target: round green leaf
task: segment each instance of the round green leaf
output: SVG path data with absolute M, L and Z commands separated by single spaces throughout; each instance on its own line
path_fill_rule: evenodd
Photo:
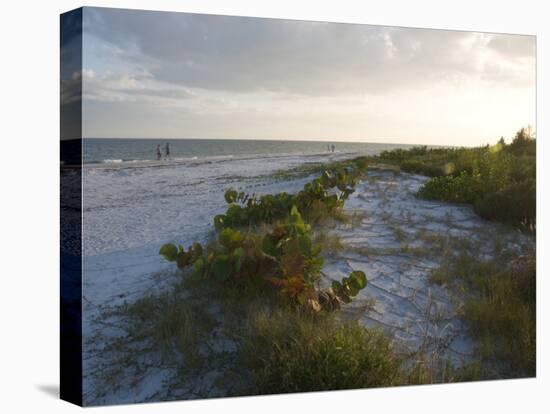
M 356 284 L 359 290 L 365 288 L 367 285 L 367 278 L 364 272 L 362 271 L 354 271 L 350 273 L 349 278 L 355 281 Z
M 354 281 L 351 280 L 345 285 L 347 293 L 352 297 L 356 296 L 358 294 L 359 290 L 354 282 Z
M 238 192 L 232 188 L 231 188 L 227 190 L 224 195 L 225 200 L 228 204 L 232 203 L 236 201 L 238 196 Z
M 219 239 L 220 243 L 225 247 L 229 247 L 238 243 L 241 239 L 241 235 L 239 231 L 228 227 L 229 228 L 225 228 L 220 232 Z
M 162 245 L 159 251 L 159 254 L 163 256 L 165 260 L 172 262 L 176 260 L 178 252 L 178 248 L 173 244 L 169 243 Z
M 220 230 L 224 228 L 225 226 L 226 216 L 224 215 L 216 215 L 214 218 L 214 225 L 217 230 Z

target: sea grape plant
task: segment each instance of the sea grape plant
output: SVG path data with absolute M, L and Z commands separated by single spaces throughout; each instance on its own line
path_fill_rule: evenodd
M 364 289 L 367 285 L 367 279 L 365 273 L 362 271 L 352 271 L 348 277 L 344 277 L 341 282 L 335 281 L 332 282 L 332 288 L 333 292 L 337 295 L 340 300 L 345 303 L 350 303 L 352 299 L 351 298 L 356 296 L 360 290 Z
M 174 262 L 174 260 L 179 268 L 183 268 L 194 262 L 198 258 L 202 255 L 203 249 L 200 243 L 195 242 L 188 248 L 190 249 L 186 252 L 182 244 L 177 247 L 173 244 L 169 243 L 163 245 L 160 249 L 159 254 L 163 256 L 167 261 Z
M 331 289 L 320 290 L 316 286 L 321 274 L 323 263 L 321 246 L 313 242 L 311 226 L 301 213 L 322 206 L 330 213 L 342 207 L 345 201 L 353 192 L 356 181 L 366 169 L 366 162 L 360 158 L 354 162 L 350 162 L 324 169 L 320 177 L 306 184 L 303 190 L 294 195 L 286 193 L 270 194 L 259 196 L 246 194 L 231 188 L 224 193 L 225 201 L 229 204 L 226 213 L 215 217 L 214 224 L 217 231 L 217 242 L 205 249 L 198 243 L 193 243 L 186 252 L 182 245 L 166 244 L 162 246 L 159 253 L 168 261 L 176 262 L 178 268 L 192 267 L 192 278 L 226 284 L 270 287 L 291 303 L 317 311 L 337 309 L 341 303 L 349 303 L 354 296 L 367 285 L 366 275 L 360 271 L 352 272 L 340 282 L 334 282 Z M 260 233 L 253 225 L 266 224 L 268 229 Z M 307 215 L 315 225 L 316 220 Z
M 229 205 L 225 214 L 214 216 L 214 227 L 219 230 L 226 227 L 241 227 L 263 223 L 271 223 L 275 221 L 285 219 L 289 215 L 292 206 L 296 206 L 303 216 L 311 215 L 312 224 L 316 224 L 315 215 L 310 214 L 321 207 L 329 214 L 343 207 L 345 201 L 354 191 L 354 187 L 357 180 L 366 171 L 366 162 L 362 157 L 355 162 L 350 162 L 332 167 L 323 168 L 321 176 L 304 185 L 303 190 L 294 195 L 284 192 L 273 195 L 269 194 L 258 196 L 254 194 L 250 194 L 230 188 L 224 194 L 225 200 Z

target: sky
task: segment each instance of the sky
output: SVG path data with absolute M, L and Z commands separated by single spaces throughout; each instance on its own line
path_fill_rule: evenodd
M 72 74 L 71 79 L 82 82 L 83 136 L 102 138 L 224 138 L 346 141 L 471 146 L 495 142 L 503 135 L 508 141 L 519 128 L 535 124 L 536 74 L 536 41 L 534 36 L 483 33 L 350 24 L 98 8 L 85 8 L 83 16 L 83 47 L 82 70 Z

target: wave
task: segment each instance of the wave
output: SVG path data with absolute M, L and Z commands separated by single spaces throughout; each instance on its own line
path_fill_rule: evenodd
M 179 166 L 183 165 L 196 166 L 201 164 L 231 162 L 247 160 L 253 160 L 270 159 L 294 157 L 302 157 L 304 160 L 310 157 L 325 157 L 348 155 L 359 154 L 355 151 L 345 152 L 335 151 L 333 154 L 325 151 L 312 153 L 304 152 L 295 152 L 271 154 L 245 154 L 238 156 L 232 154 L 207 156 L 201 157 L 197 156 L 183 157 L 175 157 L 168 159 L 155 160 L 145 159 L 115 159 L 91 160 L 84 163 L 83 166 L 86 169 L 115 169 L 134 168 Z

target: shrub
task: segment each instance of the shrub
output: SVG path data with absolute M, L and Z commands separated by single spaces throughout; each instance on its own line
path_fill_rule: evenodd
M 477 199 L 482 183 L 474 177 L 464 172 L 463 172 L 457 176 L 449 176 L 435 177 L 422 186 L 418 193 L 420 198 L 453 202 L 459 202 L 472 203 Z
M 521 130 L 517 132 L 512 142 L 508 147 L 508 151 L 517 155 L 535 155 L 535 150 L 536 148 L 535 141 L 523 127 Z
M 401 170 L 405 172 L 420 174 L 425 175 L 430 177 L 434 177 L 439 176 L 444 174 L 442 167 L 433 165 L 426 164 L 420 161 L 415 161 L 409 160 L 411 161 L 403 161 L 400 166 Z
M 474 208 L 475 212 L 485 219 L 507 222 L 512 224 L 530 229 L 536 225 L 536 186 L 534 181 L 524 181 L 524 182 L 513 184 L 505 188 L 494 193 L 489 194 L 474 203 Z
M 518 132 L 510 145 L 505 145 L 503 138 L 496 145 L 473 148 L 440 148 L 421 151 L 415 150 L 396 150 L 382 153 L 380 157 L 387 161 L 397 163 L 403 171 L 417 173 L 432 177 L 429 181 L 422 186 L 417 195 L 422 198 L 433 200 L 468 203 L 473 205 L 477 214 L 484 218 L 508 223 L 532 231 L 536 231 L 536 143 L 523 128 Z

